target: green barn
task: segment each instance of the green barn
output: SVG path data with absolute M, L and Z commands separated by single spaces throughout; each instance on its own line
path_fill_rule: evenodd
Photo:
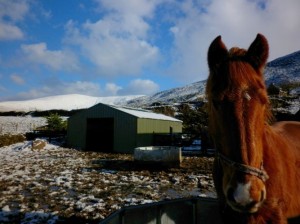
M 165 134 L 172 133 L 176 134 L 182 132 L 182 121 L 165 115 L 154 113 L 149 111 L 115 106 L 100 103 L 90 108 L 82 111 L 70 117 L 68 121 L 67 141 L 68 145 L 72 147 L 90 151 L 108 152 L 131 153 L 137 147 L 148 146 L 153 145 L 154 135 L 159 134 Z

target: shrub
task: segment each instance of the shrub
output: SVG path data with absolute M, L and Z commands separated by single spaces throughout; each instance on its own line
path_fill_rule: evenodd
M 200 107 L 197 107 L 193 109 L 190 105 L 186 104 L 182 104 L 179 108 L 177 118 L 183 121 L 183 133 L 188 133 L 192 135 L 194 137 L 199 137 L 202 132 L 204 128 L 208 126 L 208 119 L 207 106 L 206 104 Z
M 154 112 L 156 113 L 160 113 L 165 115 L 168 116 L 174 117 L 175 115 L 175 111 L 172 107 L 168 106 L 161 106 L 163 107 L 158 107 L 153 109 Z
M 58 113 L 50 113 L 50 115 L 46 117 L 47 122 L 47 126 L 48 130 L 53 131 L 66 131 L 67 127 L 67 121 L 62 119 L 59 115 Z
M 267 89 L 268 95 L 279 95 L 280 93 L 280 89 L 281 91 L 280 87 L 279 87 L 272 83 L 272 85 L 271 83 Z

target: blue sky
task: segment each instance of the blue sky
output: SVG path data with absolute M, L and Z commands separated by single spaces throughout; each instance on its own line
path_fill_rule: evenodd
M 294 0 L 133 0 L 0 0 L 0 101 L 30 99 L 54 95 L 71 94 L 75 93 L 96 96 L 134 95 L 138 94 L 149 95 L 159 91 L 181 86 L 206 79 L 208 74 L 206 58 L 208 46 L 216 36 L 221 35 L 228 48 L 235 46 L 247 48 L 254 39 L 257 33 L 263 33 L 269 41 L 270 47 L 270 60 L 300 50 L 300 0 Z

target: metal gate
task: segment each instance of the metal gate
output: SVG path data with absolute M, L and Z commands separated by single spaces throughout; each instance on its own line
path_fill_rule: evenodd
M 208 223 L 213 224 L 222 224 L 219 214 L 217 199 L 209 198 L 191 198 L 187 199 L 179 199 L 148 204 L 133 206 L 126 207 L 114 213 L 107 218 L 100 223 L 102 224 L 204 224 Z

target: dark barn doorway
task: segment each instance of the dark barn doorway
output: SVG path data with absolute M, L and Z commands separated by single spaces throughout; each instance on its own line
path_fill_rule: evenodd
M 112 152 L 113 151 L 114 139 L 114 118 L 88 118 L 87 121 L 86 143 L 86 149 L 90 151 L 108 152 Z

